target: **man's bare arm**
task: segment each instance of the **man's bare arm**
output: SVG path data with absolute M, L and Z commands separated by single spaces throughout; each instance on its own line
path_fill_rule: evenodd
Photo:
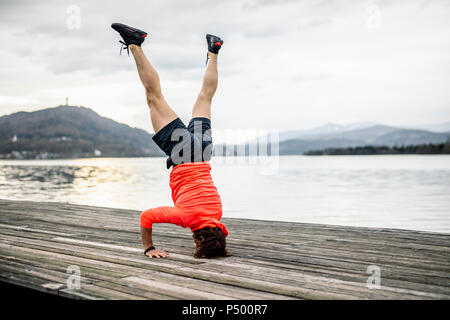
M 153 246 L 152 235 L 152 228 L 146 228 L 142 226 L 141 227 L 141 233 L 142 241 L 144 249 L 145 250 L 148 248 Z M 154 249 L 149 251 L 145 254 L 150 258 L 154 257 L 161 258 L 159 257 L 167 258 L 169 254 L 166 252 L 156 249 Z

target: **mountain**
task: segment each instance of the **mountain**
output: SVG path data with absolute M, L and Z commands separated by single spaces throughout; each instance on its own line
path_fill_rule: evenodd
M 102 117 L 89 108 L 68 106 L 60 106 L 33 112 L 20 112 L 0 117 L 0 158 L 36 159 L 43 158 L 71 158 L 101 156 L 108 157 L 123 157 L 164 156 L 163 152 L 155 144 L 152 139 L 152 135 L 141 129 L 133 128 L 110 119 Z M 279 154 L 284 155 L 294 155 L 303 154 L 312 150 L 322 150 L 330 148 L 344 148 L 364 146 L 411 146 L 425 144 L 440 144 L 449 140 L 450 132 L 433 132 L 426 130 L 394 127 L 366 122 L 362 122 L 346 125 L 329 123 L 323 126 L 307 130 L 280 131 Z M 248 150 L 243 154 L 248 154 L 249 146 L 243 149 L 227 145 L 225 151 L 227 155 L 242 154 L 242 150 Z M 214 149 L 216 155 L 223 154 L 223 145 L 216 145 Z M 252 144 L 256 144 L 256 139 Z
M 360 145 L 360 141 L 355 141 L 340 139 L 316 140 L 311 140 L 294 139 L 280 142 L 279 149 L 279 155 L 300 155 L 312 150 L 321 150 L 329 148 L 332 146 L 335 148 L 354 147 Z
M 60 106 L 33 112 L 19 112 L 6 116 L 0 117 L 0 154 L 5 158 L 11 157 L 16 158 L 70 158 L 100 156 L 113 157 L 159 156 L 163 155 L 152 139 L 152 135 L 141 129 L 133 128 L 110 119 L 102 117 L 89 108 L 68 106 Z
M 332 123 L 328 123 L 322 126 L 306 130 L 298 130 L 284 131 L 280 132 L 280 141 L 295 139 L 299 139 L 319 137 L 323 135 L 331 135 L 353 130 L 363 129 L 376 125 L 371 122 L 359 122 L 355 123 L 344 125 Z
M 367 128 L 353 130 L 332 134 L 323 134 L 312 137 L 304 137 L 301 139 L 292 139 L 280 142 L 279 150 L 281 155 L 286 154 L 301 154 L 313 150 L 321 150 L 329 148 L 343 148 L 372 145 L 373 146 L 406 146 L 426 144 L 437 144 L 444 143 L 450 139 L 450 132 L 439 133 L 422 130 L 406 129 L 380 125 L 375 125 Z
M 447 122 L 430 124 L 424 124 L 413 127 L 410 129 L 419 129 L 426 130 L 434 132 L 450 132 L 450 121 Z
M 388 147 L 401 146 L 410 146 L 426 144 L 439 144 L 447 142 L 450 138 L 450 132 L 433 132 L 425 130 L 401 128 L 366 122 L 347 125 L 329 124 L 314 129 L 299 131 L 283 131 L 279 133 L 279 155 L 297 155 L 306 153 L 313 150 L 316 151 L 331 148 L 344 148 L 368 146 L 384 146 Z M 233 150 L 228 145 L 226 154 L 233 154 Z M 251 142 L 252 145 L 257 144 L 258 138 Z M 248 154 L 249 147 L 247 145 L 245 154 Z M 265 138 L 270 142 L 270 134 Z M 243 148 L 238 154 L 243 155 Z
M 440 133 L 432 132 L 424 130 L 404 129 L 398 129 L 387 133 L 383 135 L 377 137 L 371 141 L 372 146 L 373 145 L 399 146 L 429 144 L 438 144 L 443 143 L 449 140 L 450 136 L 450 132 L 444 132 Z

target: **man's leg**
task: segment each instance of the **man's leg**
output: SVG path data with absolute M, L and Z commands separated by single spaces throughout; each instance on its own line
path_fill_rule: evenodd
M 192 114 L 192 118 L 199 117 L 203 117 L 211 119 L 211 105 L 212 99 L 217 88 L 218 81 L 218 77 L 217 60 L 218 55 L 208 51 L 209 61 L 204 75 L 202 87 L 195 104 L 193 110 Z
M 150 109 L 151 120 L 155 133 L 159 131 L 170 122 L 178 118 L 177 114 L 173 111 L 167 103 L 162 93 L 161 89 L 159 76 L 157 72 L 153 67 L 145 55 L 141 47 L 133 44 L 129 46 L 135 60 L 139 76 L 146 92 L 147 102 Z

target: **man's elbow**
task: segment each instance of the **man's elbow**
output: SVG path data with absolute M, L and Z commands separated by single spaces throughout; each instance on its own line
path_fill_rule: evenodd
M 145 211 L 141 213 L 140 220 L 140 225 L 145 228 L 150 229 L 152 228 L 152 221 L 150 212 L 146 211 Z

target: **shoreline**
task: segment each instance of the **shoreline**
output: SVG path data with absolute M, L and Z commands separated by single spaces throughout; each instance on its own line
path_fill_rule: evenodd
M 450 156 L 450 153 L 407 153 L 365 154 L 358 154 L 353 154 L 281 154 L 272 156 L 270 155 L 263 156 L 259 155 L 239 155 L 217 156 L 213 156 L 213 160 L 215 158 L 219 159 L 226 158 L 253 158 L 276 157 L 304 157 L 308 158 L 325 157 L 350 157 L 354 156 L 361 157 L 392 156 Z M 7 162 L 12 161 L 17 161 L 21 162 L 30 161 L 61 161 L 68 160 L 66 161 L 81 160 L 90 160 L 101 159 L 101 160 L 110 159 L 164 159 L 168 156 L 115 156 L 117 157 L 109 156 L 93 156 L 91 157 L 65 158 L 32 159 L 0 158 L 0 162 L 5 161 Z

